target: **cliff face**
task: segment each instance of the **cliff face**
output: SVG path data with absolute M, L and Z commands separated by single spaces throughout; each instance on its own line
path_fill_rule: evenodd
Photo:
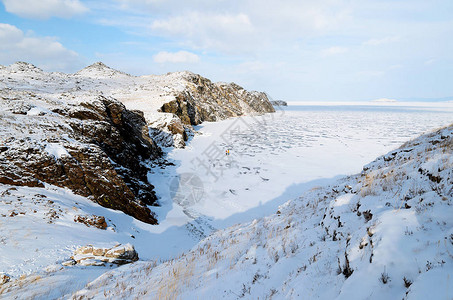
M 147 182 L 147 168 L 142 162 L 159 157 L 162 152 L 148 136 L 146 122 L 141 114 L 128 110 L 119 101 L 101 96 L 80 102 L 58 101 L 38 96 L 30 92 L 7 91 L 1 90 L 0 95 L 1 117 L 0 121 L 2 129 L 0 136 L 2 143 L 0 150 L 0 183 L 23 186 L 42 186 L 46 183 L 68 188 L 80 195 L 90 197 L 102 206 L 120 210 L 142 221 L 153 224 L 158 223 L 147 205 L 155 204 L 156 198 L 152 185 Z
M 186 82 L 186 86 L 184 90 L 176 93 L 174 100 L 164 103 L 160 109 L 163 112 L 175 114 L 180 118 L 183 124 L 192 125 L 197 125 L 205 121 L 217 121 L 246 114 L 259 114 L 273 112 L 275 111 L 265 93 L 247 91 L 236 84 L 232 83 L 213 83 L 208 79 L 196 74 L 186 72 L 183 78 Z

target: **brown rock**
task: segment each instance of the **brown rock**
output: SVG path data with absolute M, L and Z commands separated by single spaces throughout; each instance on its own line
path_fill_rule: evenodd
M 178 116 L 184 124 L 191 125 L 197 125 L 204 121 L 217 121 L 226 119 L 230 117 L 240 116 L 246 113 L 259 113 L 276 112 L 265 93 L 253 92 L 246 91 L 246 90 L 234 83 L 227 84 L 221 83 L 215 84 L 200 75 L 188 73 L 185 78 L 189 81 L 186 89 L 175 96 L 176 99 L 162 105 L 160 110 L 163 112 L 172 113 Z
M 93 253 L 93 246 L 91 245 L 87 245 L 89 246 L 83 246 L 76 249 L 74 253 L 76 254 L 74 255 L 84 254 L 82 255 L 91 254 Z
M 74 254 L 69 261 L 63 262 L 67 265 L 71 265 L 72 261 L 78 264 L 83 265 L 104 265 L 100 262 L 107 262 L 117 264 L 125 264 L 133 262 L 138 260 L 138 255 L 134 248 L 134 246 L 130 244 L 123 245 L 119 244 L 111 248 L 94 247 L 90 245 L 77 248 L 74 252 Z
M 105 217 L 101 216 L 93 215 L 88 215 L 84 216 L 80 215 L 76 215 L 75 217 L 74 215 L 74 222 L 82 223 L 89 227 L 94 227 L 105 230 L 107 228 L 107 224 L 105 220 Z
M 138 255 L 133 246 L 134 245 L 128 244 L 124 244 L 126 245 L 120 245 L 115 247 L 111 249 L 106 252 L 105 257 L 122 259 L 134 261 L 138 260 Z

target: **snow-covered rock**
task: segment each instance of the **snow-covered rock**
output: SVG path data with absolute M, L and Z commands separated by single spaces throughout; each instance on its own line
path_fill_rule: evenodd
M 153 205 L 157 199 L 152 186 L 148 181 L 147 174 L 149 168 L 144 162 L 155 159 L 161 155 L 161 151 L 149 136 L 146 122 L 141 115 L 126 109 L 123 104 L 114 99 L 101 96 L 83 97 L 74 100 L 71 95 L 61 95 L 58 100 L 51 95 L 43 94 L 27 91 L 2 89 L 0 93 L 0 125 L 2 129 L 0 133 L 0 183 L 19 186 L 27 186 L 44 187 L 45 183 L 69 188 L 79 195 L 90 197 L 102 206 L 120 210 L 145 222 L 152 223 L 157 222 L 147 205 Z
M 85 266 L 102 266 L 106 262 L 120 265 L 125 264 L 131 263 L 138 260 L 138 254 L 135 249 L 134 246 L 129 243 L 124 245 L 118 244 L 113 247 L 109 248 L 101 247 L 97 247 L 92 245 L 84 246 L 78 248 L 74 251 L 74 255 L 70 258 L 72 259 L 61 263 L 66 266 L 79 264 Z
M 77 215 L 75 216 L 74 217 L 74 222 L 80 223 L 84 224 L 89 227 L 94 227 L 100 229 L 104 229 L 104 231 L 107 227 L 107 224 L 105 218 L 106 217 L 94 215 Z

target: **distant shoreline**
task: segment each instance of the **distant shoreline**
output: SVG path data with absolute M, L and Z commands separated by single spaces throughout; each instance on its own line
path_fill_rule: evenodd
M 372 106 L 409 107 L 431 107 L 436 108 L 440 107 L 451 108 L 453 109 L 453 102 L 451 101 L 434 102 L 422 101 L 398 101 L 394 102 L 362 101 L 292 101 L 287 101 L 288 106 Z

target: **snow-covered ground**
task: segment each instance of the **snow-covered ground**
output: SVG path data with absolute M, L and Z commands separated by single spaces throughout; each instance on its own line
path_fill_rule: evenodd
M 79 289 L 81 295 L 123 297 L 136 296 L 170 298 L 267 298 L 298 298 L 303 295 L 331 298 L 337 296 L 348 298 L 352 291 L 357 298 L 404 297 L 407 291 L 411 297 L 423 299 L 429 285 L 438 286 L 436 296 L 451 299 L 451 264 L 452 253 L 451 194 L 451 145 L 438 152 L 431 151 L 437 140 L 422 139 L 417 150 L 407 157 L 404 151 L 397 155 L 399 165 L 392 164 L 393 152 L 370 167 L 372 171 L 360 176 L 343 177 L 361 172 L 363 165 L 421 134 L 452 123 L 453 103 L 419 103 L 379 101 L 362 103 L 305 103 L 301 106 L 290 106 L 273 114 L 235 118 L 215 123 L 203 123 L 185 149 L 165 148 L 167 161 L 155 167 L 148 177 L 155 187 L 161 207 L 152 207 L 159 220 L 159 225 L 146 224 L 120 212 L 104 208 L 68 190 L 49 185 L 44 188 L 0 185 L 0 282 L 5 272 L 13 281 L 0 287 L 0 298 L 42 298 L 68 297 Z M 167 122 L 175 116 L 156 112 L 160 107 L 186 88 L 190 72 L 134 77 L 97 63 L 75 74 L 47 73 L 29 64 L 18 63 L 0 69 L 0 88 L 5 95 L 17 92 L 34 102 L 22 120 L 33 126 L 32 116 L 50 114 L 48 102 L 81 104 L 102 94 L 120 99 L 130 109 L 141 109 L 150 124 Z M 134 245 L 142 261 L 118 269 L 85 286 L 89 282 L 116 266 L 109 264 L 103 267 L 63 267 L 61 263 L 72 255 L 76 247 L 90 244 L 108 248 L 118 243 Z M 10 119 L 1 130 L 0 144 L 9 137 L 41 140 L 41 132 L 35 135 L 20 131 Z M 108 228 L 104 230 L 74 222 L 78 215 L 105 216 Z M 57 159 L 69 154 L 61 144 L 46 142 L 43 150 Z M 335 274 L 336 264 L 349 276 L 345 261 L 350 261 L 354 274 L 347 280 Z M 389 284 L 374 279 L 389 275 Z M 119 276 L 136 278 L 137 282 L 121 280 Z M 366 275 L 374 280 L 360 282 Z M 137 287 L 136 283 L 145 281 L 145 287 Z M 376 264 L 368 265 L 368 260 L 375 260 Z M 292 199 L 297 199 L 283 206 L 279 206 Z M 405 183 L 402 173 L 408 176 Z
M 393 124 L 389 120 L 410 121 L 403 116 L 414 112 L 385 112 L 385 122 L 373 128 L 382 132 L 377 143 L 366 139 L 365 128 L 349 132 L 360 138 L 352 147 L 363 143 L 380 151 L 387 147 L 394 149 L 363 167 L 357 167 L 360 174 L 331 179 L 329 183 L 317 181 L 321 186 L 298 185 L 299 196 L 274 209 L 269 216 L 252 220 L 217 231 L 183 254 L 163 263 L 157 260 L 142 261 L 107 272 L 91 282 L 99 269 L 85 269 L 83 273 L 77 266 L 60 270 L 55 266 L 39 277 L 32 275 L 7 284 L 2 292 L 4 297 L 33 296 L 44 299 L 57 296 L 72 297 L 76 299 L 134 299 L 298 299 L 302 298 L 339 299 L 453 299 L 453 222 L 453 127 L 451 126 L 408 142 L 399 148 L 394 146 L 398 139 L 410 140 L 413 132 L 387 128 L 382 124 Z M 319 149 L 317 153 L 333 164 L 344 157 L 349 158 L 349 164 L 355 164 L 360 155 L 332 148 L 323 152 L 322 147 L 312 146 Z M 353 127 L 351 121 L 335 109 L 334 115 L 340 115 L 329 129 L 327 135 L 319 134 L 318 143 L 346 134 L 339 125 L 342 121 Z M 434 114 L 425 111 L 414 114 L 419 122 L 423 116 L 426 127 L 443 118 L 447 121 L 450 115 Z M 255 177 L 264 178 L 261 190 L 275 178 L 267 178 L 260 173 L 242 177 L 241 182 L 252 188 L 260 184 L 250 180 Z M 203 181 L 206 197 L 215 192 L 214 186 L 222 186 L 222 176 L 217 180 Z M 213 135 L 207 137 L 207 129 L 219 124 L 204 125 L 205 134 L 195 137 L 192 142 L 194 148 L 203 138 L 222 143 Z M 254 156 L 242 159 L 249 162 L 269 151 L 269 143 L 265 150 L 247 145 L 246 150 L 257 149 Z M 174 204 L 162 223 L 178 220 L 172 213 L 182 212 L 182 208 Z M 206 199 L 188 208 L 190 216 L 196 209 L 209 209 Z M 244 141 L 235 144 L 231 138 L 231 156 L 245 145 Z M 277 147 L 277 156 L 290 152 L 291 148 Z M 301 115 L 301 111 L 282 115 L 282 120 Z M 366 114 L 361 108 L 357 118 L 363 123 Z M 219 214 L 211 216 L 213 225 L 219 225 L 215 218 L 221 219 Z M 295 158 L 286 161 L 286 165 L 301 162 Z M 373 124 L 380 122 L 379 114 L 373 112 L 375 117 Z M 326 176 L 332 176 L 332 170 L 324 169 Z M 223 179 L 224 183 L 239 184 L 232 180 Z M 328 114 L 324 113 L 324 124 L 328 124 Z M 278 146 L 279 134 L 272 137 Z M 182 160 L 175 171 L 185 166 Z M 282 161 L 275 160 L 275 170 Z M 248 175 L 235 173 L 233 178 Z M 224 172 L 241 170 L 233 167 Z M 187 164 L 192 158 L 184 156 Z M 262 130 L 268 135 L 273 130 Z M 207 175 L 197 173 L 205 180 Z M 317 115 L 312 111 L 306 115 Z M 282 134 L 282 140 L 289 139 Z M 237 212 L 241 209 L 237 202 Z M 390 137 L 391 132 L 398 132 Z
M 289 107 L 283 111 L 258 117 L 243 117 L 201 125 L 186 149 L 167 149 L 169 161 L 175 166 L 157 167 L 149 177 L 156 189 L 161 206 L 151 208 L 157 213 L 160 224 L 156 226 L 145 224 L 119 212 L 103 208 L 84 198 L 55 187 L 35 188 L 0 186 L 0 270 L 16 278 L 22 274 L 39 273 L 45 279 L 40 286 L 43 294 L 33 285 L 35 277 L 29 276 L 20 281 L 30 283 L 29 292 L 35 292 L 43 297 L 70 294 L 112 267 L 67 267 L 61 270 L 60 262 L 71 255 L 76 246 L 90 244 L 101 246 L 118 243 L 133 243 L 142 260 L 151 260 L 165 272 L 169 271 L 168 264 L 160 265 L 160 260 L 175 258 L 191 249 L 207 249 L 211 256 L 204 262 L 210 266 L 209 271 L 172 269 L 188 279 L 194 274 L 202 278 L 213 279 L 239 261 L 237 249 L 225 250 L 243 230 L 262 231 L 262 235 L 277 236 L 272 228 L 292 220 L 273 217 L 246 223 L 275 213 L 280 205 L 309 191 L 314 187 L 335 184 L 339 177 L 360 172 L 364 164 L 421 134 L 451 123 L 453 108 L 447 105 L 441 109 L 431 109 L 426 107 L 348 106 L 315 106 Z M 237 242 L 240 252 L 247 248 L 245 260 L 253 261 L 253 257 L 268 254 L 265 262 L 251 267 L 244 265 L 239 273 L 232 272 L 221 280 L 233 282 L 221 292 L 214 283 L 206 294 L 198 293 L 201 297 L 220 294 L 228 298 L 249 297 L 251 284 L 242 277 L 247 274 L 257 282 L 289 273 L 296 274 L 304 265 L 293 260 L 283 261 L 270 271 L 274 253 L 280 257 L 292 247 L 307 248 L 296 260 L 302 262 L 316 255 L 308 238 L 296 231 L 285 239 L 288 249 L 283 250 L 280 239 L 272 240 L 269 248 L 263 248 L 242 240 Z M 332 289 L 323 294 L 320 289 L 293 291 L 289 294 L 282 294 L 281 286 L 287 280 L 297 280 L 292 276 L 261 284 L 263 298 L 275 292 L 290 298 L 305 294 L 328 298 L 336 294 L 343 283 L 342 279 L 335 279 Z M 78 211 L 106 217 L 109 228 L 105 231 L 72 222 Z M 339 245 L 335 253 L 324 253 L 329 264 L 327 272 L 331 275 L 339 251 L 344 251 L 344 245 Z M 140 262 L 131 267 L 123 267 L 116 272 L 128 277 L 128 268 L 152 271 L 149 263 Z M 177 283 L 166 282 L 159 293 L 171 295 L 174 287 L 180 293 L 179 281 L 184 280 L 178 277 Z M 339 216 L 341 209 L 353 203 L 348 195 L 335 200 L 346 205 L 331 205 Z M 226 228 L 240 222 L 247 225 L 236 226 L 220 232 L 196 246 L 198 242 L 214 230 Z M 304 214 L 302 207 L 316 201 L 317 194 L 313 192 L 295 210 Z M 392 270 L 390 261 L 381 265 L 372 273 L 392 272 L 407 274 Z M 321 271 L 305 280 L 319 280 L 320 287 L 329 283 Z M 190 197 L 178 195 L 178 175 L 183 183 L 179 188 L 193 193 Z M 410 249 L 418 250 L 427 238 L 418 230 L 422 244 L 417 243 Z M 60 148 L 49 145 L 49 152 L 64 156 Z M 213 267 L 218 259 L 215 253 L 223 253 L 222 266 Z M 45 286 L 50 280 L 57 293 L 51 295 Z M 310 234 L 316 242 L 321 229 L 315 227 Z M 409 231 L 421 224 L 424 219 L 416 222 L 411 218 Z M 400 225 L 412 216 L 400 215 L 396 221 Z M 304 228 L 318 224 L 318 218 L 303 224 Z M 5 292 L 4 296 L 22 295 L 21 291 L 12 287 L 13 295 Z M 435 218 L 440 211 L 436 209 L 424 218 Z M 403 291 L 399 285 L 397 290 L 389 289 L 390 296 Z M 412 288 L 423 289 L 427 281 Z M 350 260 L 357 259 L 359 254 L 351 253 Z M 427 280 L 437 280 L 433 271 Z M 417 268 L 424 268 L 426 262 L 420 262 Z M 355 221 L 350 223 L 351 229 L 359 223 Z M 387 225 L 381 231 L 392 231 Z M 391 213 L 382 214 L 383 221 Z M 161 273 L 153 273 L 153 280 Z M 183 294 L 184 298 L 191 298 L 190 294 Z M 414 275 L 412 268 L 407 276 Z M 319 195 L 330 188 L 323 188 Z M 187 178 L 191 184 L 184 184 Z

